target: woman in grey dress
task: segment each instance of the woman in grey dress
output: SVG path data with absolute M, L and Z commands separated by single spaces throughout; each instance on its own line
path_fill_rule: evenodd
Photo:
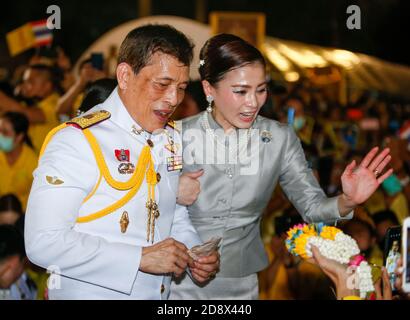
M 343 194 L 329 199 L 323 192 L 307 163 L 299 140 L 290 126 L 257 115 L 266 98 L 267 90 L 264 58 L 256 48 L 236 36 L 225 34 L 220 34 L 209 39 L 201 50 L 199 70 L 204 91 L 209 104 L 207 111 L 182 121 L 184 171 L 193 171 L 203 168 L 205 173 L 200 177 L 201 191 L 196 202 L 188 207 L 189 215 L 201 238 L 205 241 L 212 237 L 221 237 L 220 252 L 220 270 L 207 284 L 199 286 L 187 275 L 172 282 L 170 299 L 258 299 L 257 272 L 269 265 L 260 234 L 260 223 L 263 212 L 278 181 L 292 203 L 307 222 L 319 222 L 334 223 L 338 220 L 351 218 L 355 207 L 367 200 L 383 181 L 392 173 L 391 169 L 382 173 L 391 158 L 388 148 L 379 153 L 377 148 L 373 148 L 359 165 L 352 161 L 346 168 L 341 178 Z

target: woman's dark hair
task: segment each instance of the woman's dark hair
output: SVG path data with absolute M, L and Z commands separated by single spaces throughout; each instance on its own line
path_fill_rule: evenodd
M 228 71 L 256 62 L 261 63 L 265 68 L 266 64 L 263 56 L 259 50 L 241 38 L 231 34 L 220 34 L 211 38 L 205 43 L 200 52 L 200 63 L 199 72 L 202 80 L 207 80 L 212 85 L 214 85 L 221 80 Z
M 105 79 L 100 79 L 93 82 L 89 85 L 85 92 L 84 98 L 79 109 L 80 113 L 86 112 L 93 107 L 105 101 L 116 87 L 117 85 L 117 80 L 109 78 L 103 78 Z
M 12 211 L 17 213 L 21 216 L 23 215 L 23 211 L 21 203 L 17 197 L 13 194 L 7 194 L 0 197 L 0 212 Z
M 120 46 L 118 58 L 118 64 L 124 62 L 131 66 L 131 67 L 136 75 L 143 67 L 149 64 L 153 54 L 157 52 L 161 52 L 172 56 L 185 65 L 189 66 L 193 57 L 193 50 L 194 44 L 181 32 L 169 25 L 157 25 L 149 24 L 134 29 L 130 31 Z
M 25 115 L 21 113 L 17 112 L 13 112 L 9 111 L 1 115 L 0 117 L 9 121 L 11 124 L 16 134 L 16 135 L 23 134 L 23 140 L 29 147 L 33 148 L 33 145 L 29 136 L 28 137 L 29 121 Z
M 379 211 L 373 214 L 372 217 L 373 220 L 376 225 L 377 225 L 384 221 L 389 221 L 393 223 L 394 225 L 398 225 L 400 224 L 398 219 L 394 211 L 390 210 L 391 209 L 387 209 L 385 210 Z
M 24 238 L 20 231 L 15 226 L 9 225 L 0 225 L 0 262 L 2 262 L 9 257 L 16 255 L 23 259 L 26 255 L 24 243 Z

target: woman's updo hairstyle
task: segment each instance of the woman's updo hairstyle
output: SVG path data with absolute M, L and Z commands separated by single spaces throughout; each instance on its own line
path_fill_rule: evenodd
M 265 66 L 265 61 L 260 51 L 256 48 L 241 38 L 231 34 L 219 34 L 207 40 L 200 52 L 200 60 L 199 73 L 201 77 L 201 80 L 206 80 L 213 86 L 221 80 L 227 72 L 251 63 L 260 62 L 264 68 Z

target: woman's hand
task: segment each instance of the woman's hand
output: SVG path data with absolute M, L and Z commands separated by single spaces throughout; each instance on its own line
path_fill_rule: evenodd
M 342 208 L 352 209 L 358 205 L 363 203 L 374 193 L 381 183 L 393 173 L 393 169 L 389 169 L 383 174 L 381 174 L 391 159 L 390 153 L 390 149 L 387 148 L 377 155 L 379 148 L 375 147 L 369 152 L 357 167 L 355 160 L 346 167 L 341 178 L 343 194 L 342 194 L 340 199 Z

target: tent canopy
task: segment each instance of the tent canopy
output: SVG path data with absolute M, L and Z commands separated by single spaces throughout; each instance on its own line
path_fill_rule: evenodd
M 380 59 L 363 54 L 340 49 L 323 47 L 305 44 L 300 42 L 285 40 L 267 36 L 264 41 L 263 50 L 264 54 L 267 59 L 281 75 L 285 81 L 297 81 L 303 75 L 313 68 L 337 67 L 342 72 L 351 87 L 363 89 L 382 91 L 395 95 L 400 95 L 410 97 L 410 68 L 405 66 L 384 61 Z M 151 16 L 133 20 L 118 26 L 104 34 L 91 45 L 80 57 L 76 65 L 77 70 L 80 61 L 90 56 L 92 52 L 102 52 L 105 56 L 109 55 L 110 47 L 114 46 L 118 48 L 128 32 L 134 28 L 148 23 L 169 24 L 186 34 L 195 43 L 194 58 L 190 71 L 190 77 L 194 80 L 199 79 L 198 69 L 200 48 L 211 35 L 211 26 L 190 19 L 174 16 Z

